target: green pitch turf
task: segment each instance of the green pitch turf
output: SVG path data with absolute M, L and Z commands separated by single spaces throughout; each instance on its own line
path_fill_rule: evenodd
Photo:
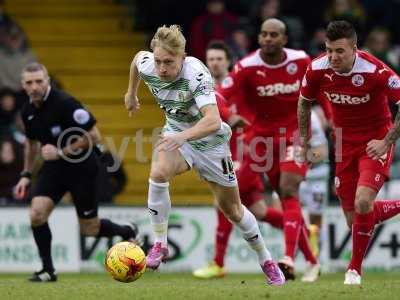
M 116 299 L 120 300 L 125 299 L 133 300 L 142 299 L 185 299 L 189 300 L 200 299 L 254 299 L 258 300 L 273 299 L 307 300 L 322 299 L 326 300 L 333 299 L 337 300 L 354 299 L 364 300 L 369 299 L 400 299 L 400 273 L 380 273 L 370 272 L 364 275 L 362 286 L 343 286 L 343 273 L 323 275 L 319 281 L 313 284 L 304 284 L 298 280 L 281 287 L 270 287 L 265 284 L 262 274 L 231 274 L 222 279 L 214 280 L 199 280 L 186 273 L 179 273 L 169 274 L 154 272 L 148 272 L 136 282 L 127 284 L 117 282 L 113 280 L 106 274 L 60 274 L 58 283 L 31 283 L 26 281 L 27 274 L 0 274 L 0 300 L 17 299 L 32 300 L 37 299 L 46 300 L 66 299 L 70 300 L 81 299 L 87 300 L 92 299 L 100 300 Z

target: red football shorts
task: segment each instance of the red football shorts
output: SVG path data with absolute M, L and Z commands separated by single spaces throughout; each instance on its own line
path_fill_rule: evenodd
M 242 201 L 245 206 L 250 206 L 263 198 L 262 193 L 264 189 L 261 174 L 266 173 L 273 189 L 277 191 L 279 187 L 280 176 L 282 172 L 286 172 L 298 174 L 305 177 L 307 166 L 306 164 L 299 164 L 294 161 L 294 149 L 292 145 L 287 142 L 286 147 L 280 147 L 278 143 L 268 143 L 261 139 L 259 142 L 250 142 L 246 152 L 241 160 L 241 157 L 237 157 L 239 167 L 236 172 Z
M 357 187 L 362 186 L 368 187 L 378 192 L 388 178 L 394 150 L 393 145 L 389 150 L 389 151 L 378 160 L 374 160 L 367 155 L 366 150 L 366 143 L 360 144 L 351 144 L 343 145 L 341 159 L 337 157 L 336 160 L 336 172 L 335 183 L 337 194 L 340 199 L 342 207 L 344 211 L 354 211 L 355 196 Z

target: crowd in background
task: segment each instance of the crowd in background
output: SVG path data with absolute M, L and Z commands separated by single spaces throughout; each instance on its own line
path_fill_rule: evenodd
M 400 19 L 395 15 L 400 9 L 400 0 L 332 0 L 328 1 L 308 0 L 304 1 L 288 0 L 203 0 L 199 1 L 157 0 L 136 1 L 132 0 L 115 0 L 127 5 L 127 10 L 132 11 L 134 22 L 134 30 L 147 31 L 150 37 L 161 24 L 180 24 L 188 41 L 188 53 L 203 60 L 208 43 L 213 40 L 223 40 L 231 47 L 234 60 L 240 59 L 257 48 L 257 36 L 261 23 L 268 18 L 279 18 L 287 24 L 289 40 L 288 47 L 305 50 L 312 58 L 324 52 L 325 29 L 327 22 L 336 19 L 346 19 L 356 26 L 359 38 L 359 47 L 373 54 L 396 71 L 400 72 Z M 23 167 L 23 147 L 24 137 L 18 112 L 23 104 L 20 77 L 21 70 L 28 63 L 36 60 L 24 31 L 4 10 L 4 0 L 0 0 L 0 174 L 0 204 L 14 202 L 12 190 Z M 392 170 L 392 177 L 400 178 L 400 151 L 397 151 Z M 392 106 L 392 112 L 396 112 L 397 108 Z
M 189 54 L 204 60 L 205 49 L 209 41 L 217 39 L 226 41 L 233 50 L 235 56 L 238 60 L 257 47 L 257 36 L 261 23 L 266 19 L 275 17 L 284 21 L 288 28 L 289 41 L 288 48 L 303 49 L 314 58 L 324 51 L 325 27 L 330 20 L 343 19 L 350 21 L 357 29 L 359 40 L 359 47 L 367 49 L 394 69 L 399 71 L 400 43 L 400 21 L 393 12 L 400 10 L 400 1 L 396 0 L 379 1 L 375 0 L 329 0 L 325 1 L 311 0 L 306 1 L 284 0 L 209 0 L 184 2 L 177 0 L 149 0 L 147 1 L 134 1 L 136 10 L 134 14 L 135 28 L 153 33 L 157 27 L 163 24 L 171 24 L 175 23 L 181 25 L 189 43 L 188 50 Z

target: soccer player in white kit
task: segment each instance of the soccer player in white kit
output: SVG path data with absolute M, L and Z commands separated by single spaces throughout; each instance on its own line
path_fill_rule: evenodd
M 125 96 L 125 105 L 130 115 L 140 108 L 137 94 L 140 78 L 146 83 L 158 104 L 165 111 L 166 121 L 162 135 L 154 151 L 149 180 L 148 205 L 152 227 L 156 240 L 147 257 L 147 267 L 157 269 L 161 262 L 165 261 L 168 255 L 167 240 L 168 219 L 171 206 L 169 191 L 169 181 L 175 176 L 194 168 L 209 185 L 218 205 L 228 219 L 241 230 L 243 237 L 257 254 L 260 266 L 267 277 L 268 285 L 282 285 L 285 281 L 283 274 L 272 259 L 266 247 L 255 218 L 241 203 L 235 174 L 233 168 L 229 146 L 231 131 L 228 125 L 221 121 L 216 102 L 211 75 L 202 62 L 193 57 L 187 57 L 185 53 L 186 40 L 177 25 L 159 27 L 151 42 L 152 52 L 141 51 L 136 54 L 131 64 L 128 90 Z

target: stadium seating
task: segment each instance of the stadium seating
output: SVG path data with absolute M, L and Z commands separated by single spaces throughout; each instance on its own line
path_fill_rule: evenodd
M 123 96 L 127 87 L 130 62 L 134 54 L 140 49 L 146 49 L 145 34 L 131 31 L 132 23 L 125 6 L 116 4 L 111 0 L 35 0 L 35 5 L 29 0 L 7 0 L 6 10 L 24 29 L 39 60 L 48 67 L 50 74 L 60 82 L 64 88 L 85 103 L 97 118 L 103 137 L 112 138 L 118 150 L 124 137 L 133 138 L 138 130 L 143 129 L 144 135 L 151 135 L 153 128 L 162 126 L 164 119 L 162 112 L 157 107 L 146 88 L 142 86 L 140 90 L 140 98 L 142 102 L 142 112 L 130 120 L 123 106 Z M 136 145 L 130 138 L 127 151 L 124 157 L 124 166 L 129 178 L 128 186 L 123 193 L 116 198 L 116 203 L 144 205 L 147 197 L 147 182 L 150 164 L 137 162 Z M 194 172 L 177 177 L 173 182 L 171 190 L 174 204 L 211 204 L 212 198 L 205 185 Z M 145 156 L 151 158 L 151 148 L 148 143 L 143 146 Z

